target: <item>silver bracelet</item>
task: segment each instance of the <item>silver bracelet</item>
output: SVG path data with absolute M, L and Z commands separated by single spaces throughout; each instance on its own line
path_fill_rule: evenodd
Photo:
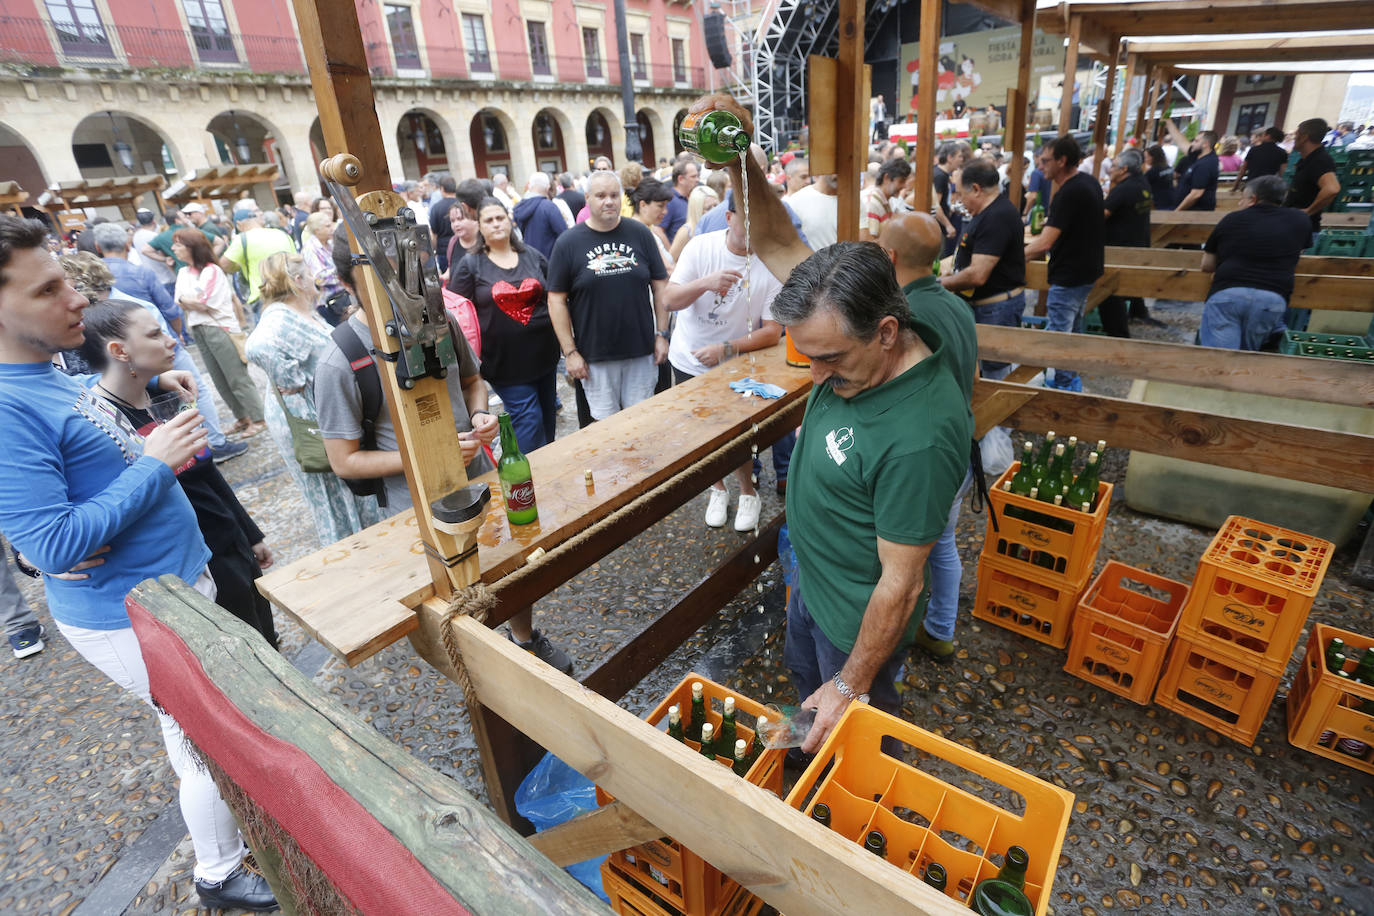
M 854 690 L 848 684 L 844 682 L 840 676 L 840 672 L 837 671 L 832 678 L 832 683 L 843 698 L 847 700 L 860 702 L 865 704 L 869 703 L 869 693 L 856 694 Z

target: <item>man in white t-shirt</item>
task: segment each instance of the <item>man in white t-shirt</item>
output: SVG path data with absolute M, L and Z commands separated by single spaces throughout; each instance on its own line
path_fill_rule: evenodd
M 837 208 L 838 180 L 835 174 L 815 176 L 813 183 L 787 196 L 785 200 L 799 217 L 806 240 L 810 247 L 816 251 L 835 243 L 837 239 Z
M 749 258 L 743 219 L 733 210 L 733 198 L 727 205 L 727 229 L 693 237 L 683 251 L 670 277 L 665 296 L 667 308 L 678 315 L 667 356 L 678 384 L 743 353 L 774 345 L 781 335 L 781 325 L 772 318 L 769 305 L 782 285 L 757 257 Z M 750 460 L 735 471 L 741 493 L 734 525 L 736 531 L 753 531 L 757 525 L 760 507 Z M 705 521 L 711 527 L 723 527 L 728 514 L 729 497 L 723 479 L 712 486 Z

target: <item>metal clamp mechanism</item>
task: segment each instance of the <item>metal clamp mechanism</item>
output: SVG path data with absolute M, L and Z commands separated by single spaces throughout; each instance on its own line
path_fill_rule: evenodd
M 323 181 L 338 210 L 361 247 L 364 255 L 354 257 L 354 263 L 365 263 L 373 269 L 387 296 L 394 316 L 384 326 L 385 334 L 399 344 L 395 353 L 378 352 L 377 356 L 394 363 L 397 381 L 403 389 L 413 388 L 416 380 L 429 376 L 442 379 L 458 360 L 450 324 L 445 311 L 429 229 L 418 224 L 409 208 L 401 208 L 395 217 L 385 218 L 359 208 L 350 189 L 329 176 L 334 169 L 322 168 Z M 349 178 L 354 176 L 348 169 L 356 160 L 343 166 Z M 332 159 L 321 165 L 333 165 Z

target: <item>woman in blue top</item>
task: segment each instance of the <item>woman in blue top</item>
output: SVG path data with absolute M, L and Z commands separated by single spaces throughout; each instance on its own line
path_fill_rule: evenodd
M 186 411 L 142 438 L 117 409 L 88 388 L 90 381 L 66 377 L 51 365 L 52 354 L 82 345 L 85 298 L 68 284 L 61 266 L 44 250 L 45 227 L 39 222 L 0 215 L 0 431 L 0 530 L 44 577 L 47 603 L 58 628 L 80 654 L 122 687 L 151 704 L 146 667 L 123 604 L 127 592 L 143 579 L 171 573 L 213 596 L 214 585 L 205 570 L 210 555 L 197 528 L 195 515 L 173 472 L 208 446 L 199 411 Z M 244 848 L 233 819 L 206 770 L 191 758 L 183 732 L 171 716 L 157 713 L 170 760 L 180 779 L 180 806 L 196 852 L 195 878 L 202 901 L 211 906 L 271 909 L 277 905 L 263 879 L 240 865 Z M 160 378 L 163 389 L 191 391 L 186 374 L 173 372 Z M 103 557 L 85 573 L 60 578 L 54 574 L 77 567 L 104 547 Z

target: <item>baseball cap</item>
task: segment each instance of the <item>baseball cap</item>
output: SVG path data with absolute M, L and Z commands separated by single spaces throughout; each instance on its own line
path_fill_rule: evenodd
M 191 202 L 180 208 L 182 213 L 203 213 L 207 211 L 204 205 L 196 202 Z
M 233 210 L 232 217 L 234 222 L 255 218 L 260 215 L 258 211 L 250 207 L 237 207 Z

